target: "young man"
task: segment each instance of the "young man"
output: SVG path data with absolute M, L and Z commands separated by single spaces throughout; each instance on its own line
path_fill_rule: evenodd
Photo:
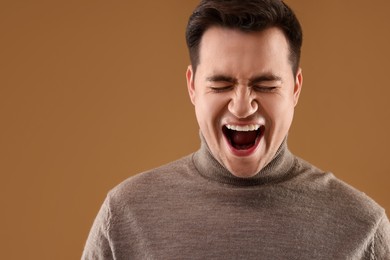
M 300 25 L 291 9 L 280 0 L 203 0 L 189 19 L 186 35 L 191 61 L 186 74 L 189 94 L 194 106 L 201 134 L 202 145 L 199 151 L 175 162 L 130 178 L 112 190 L 108 195 L 94 223 L 84 250 L 83 259 L 361 259 L 390 259 L 390 224 L 383 209 L 368 197 L 345 184 L 329 173 L 325 173 L 291 154 L 288 150 L 286 140 L 302 85 L 302 73 L 299 67 L 299 62 L 302 34 Z

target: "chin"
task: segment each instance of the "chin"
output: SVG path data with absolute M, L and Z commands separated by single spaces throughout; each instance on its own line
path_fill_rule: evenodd
M 255 176 L 261 169 L 248 169 L 248 167 L 238 168 L 227 167 L 228 170 L 235 176 L 241 178 L 250 178 Z

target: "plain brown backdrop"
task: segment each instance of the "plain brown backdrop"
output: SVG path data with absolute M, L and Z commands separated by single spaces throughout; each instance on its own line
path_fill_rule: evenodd
M 66 1 L 37 0 L 1 1 L 0 7 L 0 97 L 1 249 L 2 259 L 79 259 L 92 222 L 108 190 L 130 176 L 178 158 L 196 150 L 199 146 L 198 129 L 192 107 L 186 92 L 185 73 L 188 60 L 184 37 L 186 21 L 197 0 L 137 1 L 70 0 Z M 390 39 L 389 20 L 390 0 L 315 0 L 288 0 L 303 24 L 305 34 L 302 62 L 304 77 L 303 91 L 289 139 L 289 146 L 293 152 L 325 170 L 329 171 L 369 195 L 385 208 L 390 210 L 390 191 L 388 187 L 390 167 L 388 153 L 390 125 L 389 84 Z

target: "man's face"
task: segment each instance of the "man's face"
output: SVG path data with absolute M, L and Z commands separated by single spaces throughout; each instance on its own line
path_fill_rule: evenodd
M 191 100 L 195 107 L 196 116 L 202 133 L 214 157 L 234 175 L 238 177 L 252 177 L 271 161 L 287 134 L 292 121 L 294 108 L 297 103 L 302 83 L 302 77 L 301 70 L 294 76 L 289 59 L 289 47 L 286 39 L 282 31 L 276 28 L 270 28 L 260 32 L 242 32 L 237 30 L 218 27 L 212 27 L 203 34 L 199 50 L 200 58 L 195 75 L 191 65 L 187 71 L 187 84 Z

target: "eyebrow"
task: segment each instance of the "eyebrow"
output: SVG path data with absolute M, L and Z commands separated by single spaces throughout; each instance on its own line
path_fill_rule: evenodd
M 235 83 L 238 81 L 234 78 L 229 76 L 223 75 L 212 75 L 214 76 L 207 77 L 206 80 L 210 82 L 224 82 Z
M 249 80 L 249 85 L 251 85 L 263 82 L 269 82 L 278 81 L 282 82 L 282 78 L 281 77 L 271 73 L 272 74 L 266 74 L 254 77 Z
M 258 76 L 252 77 L 254 78 L 249 79 L 249 85 L 251 85 L 263 82 L 278 81 L 282 81 L 282 79 L 281 77 L 271 73 L 270 74 L 266 74 Z M 220 74 L 218 74 L 206 78 L 207 81 L 212 82 L 222 82 L 237 83 L 237 79 L 236 78 Z

